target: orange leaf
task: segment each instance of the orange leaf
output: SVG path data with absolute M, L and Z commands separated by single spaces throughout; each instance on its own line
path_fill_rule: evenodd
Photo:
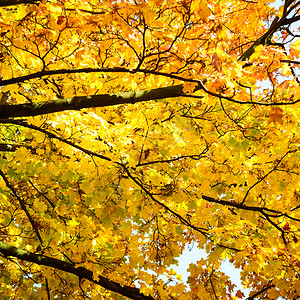
M 273 122 L 274 123 L 279 122 L 277 123 L 283 124 L 283 120 L 282 119 L 284 114 L 282 109 L 277 107 L 273 107 L 269 112 L 269 119 L 268 124 L 269 124 Z
M 183 92 L 186 93 L 193 93 L 195 89 L 195 88 L 197 85 L 197 83 L 193 82 L 185 82 L 183 85 Z
M 219 64 L 219 59 L 217 53 L 214 53 L 212 59 L 212 64 L 218 72 L 220 71 Z

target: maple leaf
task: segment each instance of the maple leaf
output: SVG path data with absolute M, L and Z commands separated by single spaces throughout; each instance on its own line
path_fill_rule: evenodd
M 290 230 L 290 226 L 289 223 L 287 223 L 283 226 L 283 230 L 287 231 Z
M 209 17 L 211 12 L 210 11 L 208 7 L 208 4 L 206 0 L 192 0 L 191 7 L 191 13 L 193 13 L 197 15 L 200 19 L 205 20 Z
M 273 123 L 271 122 L 276 123 L 283 124 L 283 119 L 284 113 L 282 109 L 277 107 L 272 107 L 270 111 L 269 112 L 269 117 L 268 124 Z
M 181 90 L 185 93 L 193 93 L 195 89 L 198 84 L 194 82 L 185 82 L 183 85 L 183 90 Z
M 214 53 L 212 59 L 212 64 L 215 68 L 217 71 L 218 72 L 220 71 L 219 64 L 219 59 L 217 53 Z
M 300 39 L 297 39 L 295 42 L 290 45 L 292 51 L 294 56 L 299 57 L 300 55 Z
M 236 297 L 239 299 L 240 299 L 246 296 L 244 294 L 242 291 L 238 290 L 236 293 Z

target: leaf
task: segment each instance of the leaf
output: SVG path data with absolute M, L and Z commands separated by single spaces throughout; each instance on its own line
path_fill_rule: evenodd
M 47 209 L 47 205 L 46 204 L 42 202 L 37 199 L 35 199 L 34 204 L 35 207 L 37 211 L 42 212 L 40 213 L 44 213 Z
M 293 52 L 293 55 L 296 55 L 294 56 L 299 57 L 300 55 L 300 39 L 298 39 L 290 45 L 291 48 Z
M 286 64 L 285 63 L 282 67 L 282 74 L 284 75 L 288 75 L 286 76 L 293 74 L 291 72 L 291 68 Z
M 192 0 L 191 7 L 190 9 L 192 14 L 194 13 L 195 14 L 202 20 L 206 20 L 210 15 L 211 12 L 210 11 L 208 7 L 208 4 L 206 0 Z
M 289 223 L 287 222 L 283 227 L 282 229 L 285 231 L 287 231 L 291 229 Z
M 194 82 L 185 82 L 183 85 L 183 93 L 193 93 L 195 89 L 198 84 Z
M 80 224 L 74 217 L 66 223 L 68 223 L 68 227 L 69 225 L 72 229 L 72 227 L 76 227 Z
M 268 124 L 273 123 L 271 122 L 276 123 L 283 124 L 283 119 L 284 113 L 282 109 L 277 107 L 272 107 L 270 111 L 269 112 L 269 119 Z
M 212 60 L 212 64 L 215 68 L 218 73 L 220 71 L 219 64 L 219 59 L 217 54 L 216 51 L 213 55 Z
M 261 55 L 264 48 L 264 45 L 259 45 L 255 47 L 255 50 L 253 54 L 251 55 L 249 60 L 252 61 L 254 61 L 258 59 Z

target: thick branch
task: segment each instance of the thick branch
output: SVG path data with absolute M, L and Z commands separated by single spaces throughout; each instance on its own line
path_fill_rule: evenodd
M 11 144 L 1 143 L 0 144 L 0 152 L 4 151 L 5 152 L 15 152 L 17 148 L 22 147 L 22 145 Z
M 202 98 L 202 96 L 187 95 L 183 93 L 183 85 L 177 85 L 149 90 L 132 91 L 121 93 L 84 96 L 77 96 L 70 98 L 30 103 L 7 105 L 0 105 L 0 119 L 6 119 L 19 117 L 34 116 L 69 110 L 79 110 L 84 108 L 99 107 L 112 106 L 122 104 L 132 104 L 140 102 L 179 97 L 185 97 Z M 255 104 L 264 106 L 287 105 L 293 105 L 300 102 L 300 98 L 294 101 L 288 102 L 274 102 L 266 103 L 262 102 L 244 101 L 237 100 L 229 97 L 216 94 L 209 91 L 200 83 L 196 90 L 202 89 L 207 93 L 214 97 L 217 97 L 238 104 L 253 105 Z M 197 80 L 186 80 L 189 81 L 194 82 Z
M 83 108 L 100 107 L 110 106 L 129 103 L 132 104 L 139 102 L 161 99 L 177 97 L 184 95 L 182 91 L 183 86 L 181 85 L 174 86 L 149 90 L 131 91 L 122 93 L 85 96 L 76 96 L 72 98 L 53 100 L 34 103 L 30 103 L 11 105 L 4 105 L 0 106 L 0 119 L 30 116 L 34 116 L 51 113 L 68 110 L 79 110 Z
M 14 118 L 19 117 L 34 116 L 68 110 L 79 110 L 83 108 L 100 107 L 111 106 L 121 104 L 131 104 L 139 102 L 162 99 L 180 97 L 189 97 L 202 99 L 203 96 L 185 94 L 183 91 L 183 85 L 175 85 L 166 87 L 148 90 L 129 91 L 121 93 L 81 96 L 76 96 L 71 98 L 46 101 L 33 103 L 29 103 L 10 105 L 0 105 L 0 119 Z M 186 82 L 192 82 L 197 84 L 194 91 L 202 90 L 210 96 L 215 97 L 238 104 L 271 106 L 278 105 L 293 105 L 300 102 L 300 98 L 294 101 L 284 102 L 265 102 L 243 101 L 209 91 L 205 86 L 207 79 L 205 78 L 202 80 L 185 78 L 177 75 L 143 69 L 131 69 L 116 67 L 114 68 L 97 68 L 71 69 L 52 70 L 39 72 L 15 78 L 0 81 L 0 86 L 4 86 L 27 81 L 36 78 L 41 78 L 45 76 L 78 73 L 92 73 L 97 72 L 112 73 L 135 73 L 152 74 Z
M 41 1 L 42 0 L 0 0 L 0 7 L 10 6 L 22 4 L 39 4 L 37 3 Z
M 8 257 L 13 257 L 29 262 L 35 263 L 39 265 L 47 266 L 73 274 L 77 276 L 81 279 L 86 279 L 95 283 L 101 286 L 106 289 L 127 297 L 131 299 L 142 300 L 154 300 L 154 298 L 150 296 L 147 296 L 141 293 L 138 288 L 126 286 L 113 281 L 106 278 L 100 275 L 97 281 L 93 279 L 93 272 L 88 270 L 83 267 L 76 268 L 73 264 L 43 255 L 39 254 L 36 254 L 23 250 L 17 248 L 1 241 L 0 242 L 0 252 L 3 256 Z
M 284 23 L 285 19 L 286 18 L 278 20 L 280 19 L 277 16 L 273 21 L 270 27 L 267 32 L 260 37 L 248 48 L 246 52 L 245 52 L 240 56 L 239 60 L 242 61 L 249 59 L 251 55 L 255 52 L 255 48 L 260 45 L 263 45 L 270 44 L 271 40 L 272 37 L 275 32 L 279 30 L 279 29 Z
M 25 148 L 31 151 L 31 153 L 36 154 L 36 149 L 28 145 L 24 144 L 14 144 L 4 143 L 0 143 L 0 152 L 14 152 L 18 149 L 22 147 L 26 147 Z

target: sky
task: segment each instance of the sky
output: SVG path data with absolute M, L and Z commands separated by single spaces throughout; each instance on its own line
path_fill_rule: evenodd
M 178 273 L 182 275 L 182 279 L 185 283 L 187 281 L 189 274 L 187 270 L 192 262 L 194 264 L 202 258 L 204 259 L 208 256 L 205 251 L 206 250 L 198 249 L 196 244 L 192 245 L 194 246 L 187 247 L 179 259 L 179 263 L 178 266 L 172 266 L 173 269 Z M 249 296 L 250 290 L 248 289 L 244 289 L 241 282 L 240 277 L 240 270 L 236 268 L 226 259 L 221 265 L 221 269 L 225 274 L 229 276 L 232 282 L 237 286 L 235 290 L 236 292 L 239 288 L 245 295 L 245 298 Z

